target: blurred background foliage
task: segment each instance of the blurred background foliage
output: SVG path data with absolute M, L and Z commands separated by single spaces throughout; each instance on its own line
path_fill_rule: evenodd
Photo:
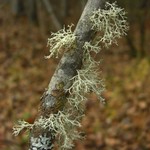
M 0 121 L 1 125 L 0 130 L 0 150 L 25 150 L 28 146 L 28 138 L 24 133 L 15 138 L 12 134 L 12 128 L 14 123 L 20 118 L 32 123 L 37 113 L 39 101 L 42 94 L 47 86 L 50 79 L 59 61 L 58 59 L 45 60 L 44 56 L 49 54 L 46 44 L 51 32 L 54 32 L 72 23 L 76 25 L 87 0 L 4 0 L 0 0 Z M 126 10 L 130 28 L 128 32 L 127 36 L 118 41 L 118 46 L 113 45 L 108 51 L 103 50 L 100 54 L 96 54 L 96 58 L 102 58 L 103 60 L 100 66 L 102 72 L 102 76 L 105 80 L 106 90 L 103 95 L 107 102 L 106 107 L 97 102 L 95 94 L 91 94 L 86 105 L 86 115 L 82 122 L 83 126 L 82 129 L 87 137 L 82 141 L 76 142 L 76 150 L 135 150 L 150 150 L 150 119 L 149 115 L 150 111 L 150 92 L 149 88 L 150 82 L 150 18 L 150 0 L 117 0 L 118 5 Z

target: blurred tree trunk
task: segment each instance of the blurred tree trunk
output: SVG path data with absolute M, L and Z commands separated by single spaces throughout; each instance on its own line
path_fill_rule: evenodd
M 24 7 L 23 0 L 11 0 L 11 3 L 12 11 L 15 16 L 19 16 L 24 14 Z
M 130 33 L 129 31 L 126 37 L 126 40 L 128 45 L 130 49 L 130 56 L 133 57 L 137 57 L 138 50 L 135 45 L 133 41 L 134 38 Z
M 140 55 L 141 57 L 145 56 L 146 53 L 145 48 L 146 31 L 146 23 L 148 12 L 147 12 L 149 8 L 148 5 L 149 7 L 149 0 L 142 0 L 140 3 L 139 10 L 139 14 L 140 12 L 139 17 L 139 23 L 140 37 Z
M 49 84 L 48 90 L 46 92 L 42 98 L 38 115 L 36 119 L 36 121 L 40 119 L 42 115 L 44 117 L 48 117 L 52 114 L 55 114 L 63 108 L 65 104 L 64 99 L 67 97 L 68 93 L 66 93 L 66 89 L 68 89 L 72 84 L 71 79 L 77 74 L 77 70 L 81 68 L 82 66 L 83 50 L 83 46 L 86 41 L 90 41 L 94 34 L 92 29 L 91 28 L 92 26 L 90 18 L 94 10 L 101 8 L 104 0 L 88 0 L 87 4 L 76 27 L 74 33 L 76 36 L 76 48 L 73 50 L 68 51 L 63 55 Z M 31 132 L 30 145 L 30 150 L 52 150 L 53 148 L 53 144 L 55 140 L 53 133 L 55 131 L 51 131 L 47 129 L 43 129 L 42 126 L 34 126 Z M 63 83 L 63 92 L 62 89 L 60 91 L 55 88 L 62 83 Z M 57 91 L 57 97 L 56 94 L 56 89 Z
M 146 30 L 148 29 L 146 25 L 146 24 L 148 20 L 148 14 L 150 11 L 150 0 L 125 0 L 127 1 L 118 0 L 118 2 L 124 7 L 125 5 L 127 12 L 128 10 L 128 15 L 130 26 L 130 30 L 126 37 L 126 39 L 128 46 L 130 50 L 130 53 L 131 57 L 136 57 L 141 58 L 146 55 L 146 35 Z M 138 36 L 137 38 L 137 33 L 139 33 Z M 110 0 L 112 1 L 114 0 Z
M 49 14 L 51 18 L 51 20 L 54 25 L 56 29 L 57 30 L 61 29 L 62 26 L 60 22 L 54 12 L 51 4 L 49 0 L 43 0 L 43 2 L 47 11 Z
M 83 10 L 87 1 L 88 0 L 80 0 L 81 9 Z
M 28 3 L 27 6 L 27 10 L 28 10 L 27 14 L 30 21 L 36 24 L 38 23 L 38 19 L 37 8 L 37 0 L 28 0 L 27 3 Z

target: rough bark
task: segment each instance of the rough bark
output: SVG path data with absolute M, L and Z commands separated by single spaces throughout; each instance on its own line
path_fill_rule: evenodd
M 68 96 L 68 93 L 66 93 L 66 89 L 68 89 L 71 85 L 72 84 L 70 80 L 73 77 L 77 74 L 77 69 L 81 69 L 82 63 L 83 50 L 82 48 L 85 42 L 91 40 L 91 37 L 92 39 L 94 34 L 91 29 L 92 23 L 91 25 L 90 16 L 91 16 L 93 11 L 98 9 L 102 7 L 103 5 L 103 0 L 88 0 L 88 1 L 83 12 L 74 32 L 76 36 L 76 48 L 68 51 L 64 54 L 58 65 L 56 70 L 49 84 L 48 89 L 43 95 L 41 102 L 39 111 L 38 115 L 36 119 L 37 121 L 41 116 L 48 117 L 51 113 L 56 113 L 63 108 L 66 102 L 64 97 Z M 42 148 L 38 147 L 38 143 L 40 143 L 44 150 L 52 150 L 53 148 L 53 143 L 55 139 L 50 131 L 46 130 L 45 131 L 42 127 L 36 126 L 35 126 L 31 132 L 30 145 L 30 150 L 42 150 Z M 45 141 L 46 139 L 46 142 L 42 142 Z M 60 87 L 62 88 L 57 88 Z

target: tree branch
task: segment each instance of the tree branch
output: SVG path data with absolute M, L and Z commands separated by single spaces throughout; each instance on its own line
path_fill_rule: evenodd
M 35 121 L 39 120 L 42 116 L 48 118 L 51 114 L 55 114 L 59 111 L 62 110 L 66 102 L 66 97 L 70 94 L 65 91 L 72 85 L 72 81 L 69 79 L 71 79 L 77 74 L 77 70 L 81 68 L 82 64 L 83 52 L 83 46 L 86 41 L 90 41 L 93 35 L 94 34 L 92 30 L 91 31 L 92 24 L 90 20 L 90 16 L 92 15 L 93 11 L 98 9 L 102 7 L 103 5 L 103 0 L 89 0 L 86 5 L 84 10 L 78 23 L 74 32 L 74 33 L 76 37 L 76 48 L 68 51 L 64 54 L 49 84 L 48 89 L 43 95 L 40 106 L 39 112 L 37 117 Z M 39 126 L 34 125 L 33 128 L 31 132 L 30 145 L 30 150 L 35 150 L 33 149 L 42 150 L 51 150 L 53 149 L 53 145 L 55 138 L 52 131 L 47 130 L 49 129 L 44 129 L 40 126 Z

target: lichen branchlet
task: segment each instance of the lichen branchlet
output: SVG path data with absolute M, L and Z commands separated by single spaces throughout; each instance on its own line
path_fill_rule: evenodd
M 33 124 L 31 124 L 23 120 L 19 120 L 18 123 L 19 124 L 16 124 L 13 128 L 13 135 L 17 136 L 21 131 L 25 129 L 26 130 L 31 130 L 33 128 Z
M 117 43 L 116 39 L 121 37 L 125 35 L 128 29 L 128 25 L 127 21 L 126 12 L 125 13 L 124 9 L 118 7 L 116 3 L 111 4 L 107 2 L 105 6 L 105 9 L 99 9 L 93 12 L 93 14 L 90 18 L 93 24 L 92 28 L 97 31 L 101 33 L 98 37 L 97 36 L 99 42 L 102 43 L 105 47 L 109 47 L 112 43 L 118 44 Z
M 99 76 L 99 72 L 98 69 L 95 68 L 98 67 L 94 64 L 93 63 L 89 64 L 87 63 L 86 65 L 85 63 L 82 69 L 77 71 L 77 75 L 71 79 L 74 80 L 72 85 L 69 89 L 70 93 L 75 95 L 79 98 L 81 99 L 79 100 L 85 100 L 84 96 L 86 93 L 95 92 L 99 99 L 101 94 L 104 89 L 103 81 L 101 80 Z
M 46 58 L 51 58 L 52 56 L 56 56 L 54 57 L 58 58 L 58 56 L 62 51 L 63 49 L 66 50 L 70 49 L 74 44 L 75 40 L 75 36 L 71 29 L 73 25 L 68 26 L 68 29 L 65 29 L 65 27 L 57 32 L 55 33 L 51 33 L 51 37 L 49 38 L 48 39 L 47 46 L 51 47 L 50 48 L 50 55 L 45 57 Z
M 50 131 L 54 134 L 54 136 L 58 138 L 58 143 L 61 149 L 70 149 L 74 146 L 72 141 L 75 139 L 80 138 L 79 134 L 77 130 L 77 127 L 81 127 L 81 125 L 79 121 L 81 117 L 82 116 L 75 117 L 71 116 L 73 115 L 67 112 L 69 111 L 60 111 L 56 114 L 51 114 L 49 118 L 46 118 L 42 117 L 35 122 L 34 124 Z

